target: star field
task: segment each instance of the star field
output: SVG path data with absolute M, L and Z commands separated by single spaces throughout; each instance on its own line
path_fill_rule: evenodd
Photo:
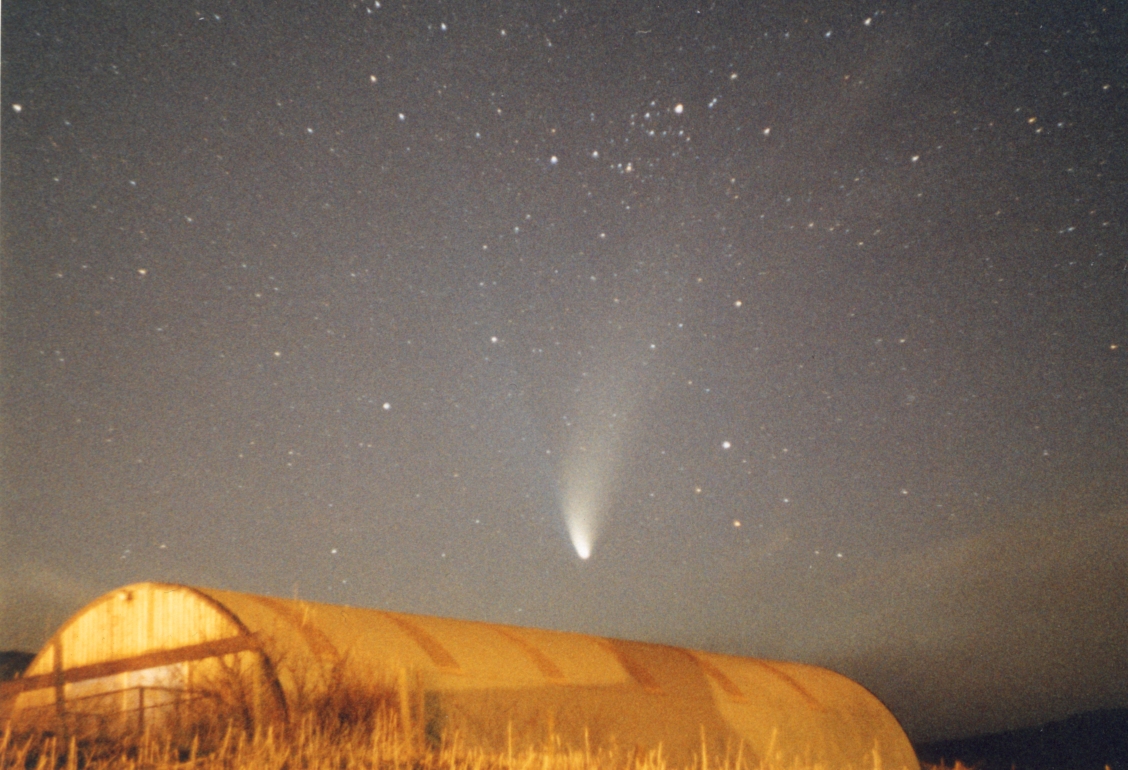
M 830 665 L 873 689 L 916 739 L 1011 727 L 1128 701 L 1128 606 L 1123 589 L 1128 541 L 1128 107 L 1123 10 L 1098 4 L 904 5 L 372 2 L 277 6 L 208 1 L 191 5 L 8 6 L 3 15 L 2 103 L 3 501 L 0 645 L 35 649 L 83 602 L 130 580 L 163 580 L 398 610 L 555 628 Z

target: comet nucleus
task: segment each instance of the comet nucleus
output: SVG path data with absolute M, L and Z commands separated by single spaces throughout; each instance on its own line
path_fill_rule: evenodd
M 574 547 L 579 557 L 585 560 L 589 558 L 591 554 L 591 545 L 589 536 L 580 525 L 575 525 L 570 528 L 570 536 Z

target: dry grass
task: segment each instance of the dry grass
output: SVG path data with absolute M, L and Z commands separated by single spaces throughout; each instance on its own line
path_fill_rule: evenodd
M 133 740 L 69 739 L 46 732 L 16 734 L 9 725 L 0 739 L 0 769 L 86 768 L 90 770 L 171 770 L 176 767 L 203 770 L 329 770 L 378 769 L 383 770 L 629 770 L 666 770 L 659 751 L 625 757 L 606 752 L 567 750 L 554 746 L 514 751 L 489 752 L 461 746 L 456 736 L 435 746 L 420 746 L 400 731 L 395 714 L 379 716 L 371 725 L 347 725 L 326 729 L 319 718 L 307 718 L 298 726 L 272 725 L 248 734 L 232 720 L 215 746 L 206 747 L 198 735 L 186 743 L 152 731 Z M 737 763 L 712 766 L 718 770 L 758 770 Z
M 564 749 L 558 746 L 492 752 L 460 746 L 457 738 L 420 749 L 413 741 L 405 739 L 393 716 L 376 720 L 373 725 L 354 725 L 325 730 L 316 719 L 308 719 L 295 729 L 270 727 L 248 734 L 231 722 L 216 745 L 206 750 L 198 736 L 186 743 L 150 731 L 135 740 L 104 741 L 96 738 L 81 740 L 40 732 L 17 735 L 9 725 L 0 738 L 0 770 L 47 770 L 51 768 L 98 770 L 362 770 L 683 770 L 667 766 L 660 750 L 630 753 Z M 733 755 L 712 758 L 704 766 L 698 758 L 687 770 L 834 770 L 826 767 L 774 766 L 747 763 L 739 751 Z M 957 761 L 953 767 L 922 765 L 922 770 L 970 770 Z
M 607 751 L 569 751 L 555 742 L 537 749 L 490 751 L 464 746 L 457 733 L 447 734 L 430 721 L 423 690 L 407 671 L 386 677 L 356 676 L 344 658 L 320 671 L 285 671 L 293 685 L 284 706 L 244 662 L 232 656 L 193 685 L 192 698 L 139 721 L 137 712 L 100 714 L 76 711 L 59 720 L 52 709 L 40 710 L 38 722 L 8 723 L 0 736 L 0 769 L 171 770 L 176 767 L 203 770 L 350 770 L 357 768 L 388 770 L 596 770 L 629 767 L 639 770 L 665 770 L 659 752 L 631 757 L 629 763 Z
M 280 708 L 263 706 L 270 693 L 256 692 L 246 668 L 235 664 L 219 668 L 210 680 L 199 682 L 188 707 L 177 710 L 175 719 L 146 719 L 140 732 L 135 717 L 60 721 L 15 727 L 9 722 L 0 735 L 0 770 L 45 770 L 58 768 L 96 770 L 472 770 L 682 770 L 666 763 L 660 745 L 651 750 L 595 747 L 567 748 L 555 737 L 536 747 L 516 747 L 512 735 L 505 749 L 487 750 L 464 744 L 456 731 L 448 731 L 430 721 L 422 689 L 406 672 L 380 680 L 352 676 L 345 661 L 318 672 L 317 681 L 295 681 L 288 704 Z M 830 768 L 771 767 L 748 759 L 741 746 L 722 756 L 706 753 L 704 744 L 689 770 L 834 770 Z M 107 729 L 112 724 L 125 729 Z

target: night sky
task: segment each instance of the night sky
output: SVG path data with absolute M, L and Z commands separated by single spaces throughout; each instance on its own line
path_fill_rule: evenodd
M 84 602 L 128 581 L 164 580 L 329 602 L 577 631 L 828 665 L 868 685 L 918 740 L 1013 727 L 1128 701 L 1128 13 L 1123 3 L 963 3 L 351 2 L 43 3 L 12 0 L 2 14 L 2 491 L 0 647 L 35 649 Z

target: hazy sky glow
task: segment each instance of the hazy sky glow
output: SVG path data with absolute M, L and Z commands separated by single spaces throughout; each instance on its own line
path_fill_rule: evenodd
M 916 739 L 1014 726 L 1128 701 L 1128 79 L 1124 9 L 1100 4 L 610 3 L 203 3 L 5 3 L 2 17 L 2 528 L 0 532 L 0 646 L 35 649 L 81 604 L 124 582 L 162 580 L 398 610 L 571 630 L 831 665 L 880 695 Z

